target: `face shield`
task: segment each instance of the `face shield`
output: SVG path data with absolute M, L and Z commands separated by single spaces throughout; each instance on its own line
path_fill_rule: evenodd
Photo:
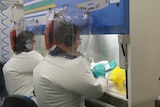
M 24 26 L 22 25 L 24 25 L 22 21 L 18 20 L 19 21 L 11 21 L 10 32 L 10 41 L 11 47 L 14 52 L 16 45 L 16 44 L 17 40 L 16 42 L 18 34 L 22 31 L 24 31 Z
M 60 10 L 56 10 L 56 17 L 54 18 L 55 26 L 55 32 L 59 32 L 57 33 L 55 33 L 56 38 L 56 42 L 57 41 L 59 42 L 55 44 L 58 44 L 60 42 L 64 42 L 64 43 L 66 46 L 71 48 L 71 54 L 75 54 L 78 55 L 79 53 L 84 56 L 85 56 L 86 50 L 87 48 L 90 35 L 91 19 L 89 14 L 80 10 L 76 9 L 72 9 L 68 7 L 68 9 L 65 5 L 64 7 L 59 9 Z M 64 38 L 60 38 L 62 37 L 58 35 L 66 36 Z M 63 24 L 63 25 L 60 24 L 64 23 Z M 57 30 L 58 29 L 60 30 Z
M 67 6 L 63 6 L 63 8 L 56 8 L 52 10 L 53 9 L 49 9 L 49 10 L 46 16 L 46 25 L 44 33 L 45 41 L 45 46 L 46 50 L 49 50 L 56 45 L 55 32 L 56 25 L 58 20 L 62 20 L 62 19 L 68 8 Z
M 40 26 L 37 22 L 32 20 L 33 21 L 27 20 L 17 20 L 19 21 L 12 22 L 11 26 L 10 27 L 10 38 L 11 46 L 14 52 L 15 51 L 29 51 L 34 49 L 38 51 L 39 51 L 40 47 L 36 47 L 41 45 L 38 45 L 41 43 L 38 43 L 42 41 L 38 40 L 37 41 L 37 37 L 39 39 L 38 36 L 35 35 L 40 35 L 40 33 L 41 29 L 39 28 Z M 21 37 L 18 36 L 21 35 Z M 25 31 L 27 32 L 24 32 Z
M 81 53 L 81 55 L 85 56 L 88 45 L 89 39 L 91 34 L 91 30 L 92 18 L 88 12 L 81 11 L 77 9 L 78 10 L 72 9 L 68 10 L 68 11 L 67 15 L 71 17 L 71 21 L 72 23 L 77 25 L 80 26 L 81 30 L 80 35 L 81 42 L 78 47 L 77 49 L 78 50 L 76 51 Z
M 33 33 L 35 35 L 34 50 L 39 51 L 37 52 L 42 53 L 42 49 L 41 51 L 42 48 L 41 45 L 42 43 L 41 42 L 43 38 L 42 39 L 41 30 L 42 32 L 41 24 L 37 21 L 39 20 L 35 20 L 33 19 L 31 20 L 24 20 L 24 29 L 25 31 L 29 31 Z
M 53 46 L 56 44 L 54 32 L 55 27 L 54 29 L 55 25 L 55 11 L 58 9 L 51 10 L 50 8 L 46 16 L 46 25 L 44 33 L 45 45 L 46 50 L 48 50 Z
M 65 20 L 68 21 L 69 21 L 74 24 L 79 26 L 81 29 L 80 36 L 79 40 L 80 38 L 80 43 L 77 49 L 78 50 L 76 51 L 81 53 L 81 55 L 85 56 L 89 40 L 90 36 L 91 29 L 92 19 L 89 13 L 87 12 L 82 11 L 77 9 L 78 10 L 70 8 L 69 8 L 66 13 L 65 16 Z
M 12 50 L 14 50 L 15 46 L 15 39 L 17 35 L 16 27 L 16 23 L 13 21 L 11 21 L 10 32 L 10 41 Z
M 34 33 L 34 35 L 40 35 L 41 33 L 41 26 L 39 22 L 38 21 L 38 20 L 33 19 L 31 20 L 24 20 L 24 29 L 25 31 L 29 31 Z

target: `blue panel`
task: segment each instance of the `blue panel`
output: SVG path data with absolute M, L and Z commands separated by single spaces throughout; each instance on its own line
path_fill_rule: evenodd
M 92 16 L 94 17 L 93 20 L 94 18 L 93 23 L 94 21 L 92 28 L 92 33 L 95 34 L 129 34 L 129 1 L 127 0 L 121 0 L 121 2 L 119 3 L 115 3 L 111 4 L 106 8 L 100 11 L 96 12 L 92 12 Z
M 23 0 L 24 4 L 30 2 L 35 1 L 33 0 Z
M 113 3 L 110 2 L 113 0 L 56 0 L 52 0 L 52 3 L 55 4 L 56 4 L 56 8 L 61 8 L 63 5 L 68 4 L 70 8 L 78 8 L 83 10 L 88 9 L 93 19 L 93 21 L 91 33 L 94 34 L 129 34 L 129 0 L 117 0 L 119 2 Z M 35 0 L 24 0 L 26 3 Z M 41 0 L 44 1 L 49 1 L 47 0 Z M 112 1 L 116 1 L 114 0 Z
M 93 5 L 93 7 L 89 7 L 94 11 L 90 11 L 90 13 L 93 18 L 92 30 L 91 33 L 94 34 L 129 34 L 129 0 L 118 0 L 121 2 L 113 3 L 108 3 L 108 6 L 98 9 L 92 9 L 95 8 L 95 1 L 106 1 L 104 0 L 71 0 L 54 0 L 54 3 L 58 6 L 56 7 L 61 7 L 65 4 L 70 4 L 68 5 L 72 8 L 77 8 L 76 6 L 80 4 L 84 4 L 85 3 L 90 2 L 91 5 Z M 94 2 L 91 2 L 92 1 Z M 89 6 L 89 3 L 88 4 Z

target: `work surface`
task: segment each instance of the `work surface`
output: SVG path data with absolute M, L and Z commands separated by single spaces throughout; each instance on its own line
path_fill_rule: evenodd
M 126 86 L 122 87 L 115 85 L 111 82 L 108 83 L 108 89 L 107 87 L 106 91 L 103 95 L 103 96 L 98 99 L 99 100 L 110 104 L 116 107 L 128 107 L 128 99 L 126 97 L 126 87 L 124 87 Z

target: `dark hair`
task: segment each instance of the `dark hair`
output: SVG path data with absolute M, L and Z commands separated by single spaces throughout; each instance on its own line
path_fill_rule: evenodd
M 75 42 L 75 38 L 78 31 L 81 31 L 80 27 L 76 25 L 69 23 L 60 21 L 59 23 L 58 21 L 55 32 L 56 38 L 56 43 L 58 44 L 63 43 L 66 45 L 64 46 L 70 47 L 73 45 L 71 44 Z
M 27 45 L 26 47 L 27 43 L 31 43 L 28 45 L 32 45 L 34 37 L 34 34 L 31 32 L 27 31 L 24 31 L 20 32 L 16 38 L 14 40 L 15 45 L 15 49 L 13 51 L 17 54 L 21 53 L 22 52 L 28 52 L 32 50 L 32 49 L 27 47 Z

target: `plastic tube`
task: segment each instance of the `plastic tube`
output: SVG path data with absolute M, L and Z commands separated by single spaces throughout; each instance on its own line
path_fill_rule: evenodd
M 6 32 L 5 34 L 5 30 L 9 28 L 9 26 L 5 24 L 5 20 L 9 19 L 8 18 L 8 16 L 4 14 L 4 12 L 8 7 L 4 4 L 3 4 L 1 0 L 0 3 L 3 7 L 3 9 L 1 11 L 2 17 L 5 17 L 3 18 L 2 18 L 1 22 L 4 27 L 2 29 L 2 35 L 4 35 L 2 38 L 2 58 L 3 62 L 5 62 L 9 60 L 10 59 L 6 56 L 10 53 L 9 52 L 7 49 L 7 48 L 9 45 L 9 43 L 5 40 L 10 37 L 9 36 Z

